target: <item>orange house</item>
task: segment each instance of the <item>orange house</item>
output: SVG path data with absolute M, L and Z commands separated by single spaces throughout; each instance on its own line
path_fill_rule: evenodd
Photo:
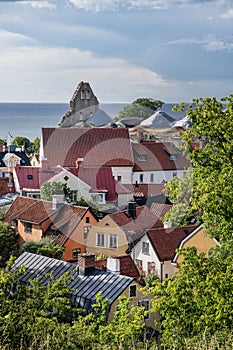
M 63 259 L 66 261 L 76 261 L 79 253 L 85 253 L 86 249 L 86 238 L 91 226 L 96 224 L 97 220 L 88 207 L 69 205 L 63 202 L 61 196 L 54 196 L 53 202 L 18 196 L 5 215 L 4 221 L 9 223 L 14 229 L 17 235 L 18 244 L 21 245 L 27 241 L 37 241 L 42 238 L 49 237 L 57 244 L 65 248 Z

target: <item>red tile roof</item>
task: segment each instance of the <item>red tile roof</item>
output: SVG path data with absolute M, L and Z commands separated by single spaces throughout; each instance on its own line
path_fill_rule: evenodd
M 87 167 L 90 166 L 95 166 L 99 167 L 104 166 L 133 166 L 133 161 L 128 129 L 118 128 L 74 128 L 42 128 L 42 132 L 43 148 L 44 152 L 43 156 L 48 159 L 50 166 L 55 166 L 59 165 L 67 167 L 74 167 L 78 158 L 84 158 L 83 165 Z
M 117 199 L 116 192 L 116 185 L 112 172 L 111 168 L 104 167 L 98 168 L 83 168 L 82 165 L 78 171 L 78 177 L 83 181 L 92 187 L 92 192 L 103 192 L 107 191 L 107 195 L 106 198 L 107 202 L 113 202 Z
M 16 166 L 15 169 L 15 173 L 17 177 L 20 188 L 20 190 L 28 189 L 32 189 L 39 190 L 40 188 L 40 169 L 41 168 L 29 166 L 31 167 L 25 166 Z
M 126 255 L 122 256 L 119 256 L 113 257 L 120 260 L 120 274 L 138 279 L 140 279 L 140 275 L 139 271 L 136 266 L 130 255 Z M 106 270 L 107 266 L 107 258 L 103 259 L 101 259 L 96 261 L 95 264 L 96 267 L 102 269 L 102 270 Z
M 141 184 L 124 184 L 124 188 L 125 186 L 132 194 L 133 192 L 133 196 L 138 197 L 148 197 L 155 196 L 163 194 L 164 186 L 164 184 L 143 184 L 139 183 Z
M 154 229 L 148 230 L 147 234 L 155 251 L 156 251 L 160 261 L 164 261 L 171 260 L 175 254 L 176 250 L 178 247 L 182 239 L 184 238 L 191 232 L 196 228 L 196 226 L 190 225 L 191 226 L 180 227 L 165 229 Z
M 128 243 L 131 243 L 136 240 L 140 238 L 145 231 L 151 228 L 156 227 L 157 227 L 157 221 L 155 217 L 146 206 L 139 206 L 141 207 L 136 207 L 136 218 L 134 219 L 128 214 L 128 210 L 125 210 L 117 213 L 109 214 L 109 215 L 112 219 L 126 234 L 128 241 Z
M 187 169 L 190 165 L 189 161 L 177 150 L 175 146 L 167 142 L 161 143 L 163 142 L 149 141 L 143 141 L 140 143 L 132 143 L 135 164 L 134 171 L 148 171 L 171 170 L 176 170 Z M 169 155 L 175 155 L 175 160 L 171 160 Z M 145 156 L 146 160 L 140 160 L 140 156 Z
M 151 211 L 156 217 L 160 219 L 164 217 L 165 214 L 171 210 L 172 206 L 173 205 L 166 204 L 152 203 L 150 210 L 151 210 Z

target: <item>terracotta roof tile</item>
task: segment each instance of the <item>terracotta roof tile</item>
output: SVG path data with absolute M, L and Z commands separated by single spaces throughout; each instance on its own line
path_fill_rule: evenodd
M 40 168 L 36 167 L 30 167 L 26 166 L 24 167 L 20 166 L 16 166 L 15 171 L 19 183 L 20 189 L 20 190 L 27 189 L 34 189 L 39 190 L 40 188 L 40 181 L 39 176 Z
M 173 205 L 166 204 L 152 203 L 152 204 L 150 209 L 153 214 L 160 219 L 164 217 L 165 214 L 171 210 L 172 206 Z
M 167 142 L 162 143 L 153 141 L 142 141 L 140 144 L 136 143 L 132 143 L 135 164 L 134 171 L 140 171 L 172 170 L 186 169 L 191 166 L 189 162 L 174 146 Z M 170 155 L 175 155 L 175 160 L 170 160 Z
M 142 206 L 140 207 L 136 207 L 136 218 L 134 219 L 128 214 L 128 210 L 121 211 L 121 212 L 110 214 L 109 215 L 114 221 L 126 234 L 129 243 L 131 243 L 140 238 L 145 231 L 156 226 L 157 225 L 155 216 L 154 216 L 146 206 Z
M 84 167 L 93 166 L 133 166 L 133 161 L 128 129 L 118 128 L 42 128 L 42 136 L 44 152 L 43 156 L 48 159 L 50 166 L 55 166 L 59 165 L 67 167 L 74 167 L 78 158 L 84 158 Z
M 155 196 L 163 194 L 164 186 L 164 184 L 143 184 L 139 183 L 141 184 L 124 184 L 125 187 L 136 197 L 141 197 L 143 196 L 147 198 L 148 197 Z
M 190 225 L 191 226 L 180 227 L 165 229 L 154 229 L 148 230 L 147 234 L 150 240 L 153 247 L 157 253 L 160 260 L 160 261 L 164 261 L 171 260 L 175 254 L 175 252 L 179 245 L 182 239 L 184 238 L 191 232 L 196 228 L 196 226 Z

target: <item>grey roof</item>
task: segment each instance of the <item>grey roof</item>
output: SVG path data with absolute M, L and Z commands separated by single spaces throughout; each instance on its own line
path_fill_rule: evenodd
M 143 120 L 140 124 L 140 125 L 155 128 L 170 128 L 173 124 L 175 121 L 175 119 L 166 113 L 162 111 L 156 111 L 155 113 L 148 118 Z
M 188 117 L 189 116 L 185 116 L 185 117 L 179 120 L 174 123 L 173 128 L 177 128 L 190 129 L 192 127 L 193 123 Z
M 26 273 L 20 277 L 20 283 L 28 283 L 35 278 L 39 278 L 44 285 L 48 284 L 52 280 L 47 275 L 52 273 L 54 278 L 57 279 L 67 272 L 69 272 L 72 279 L 69 283 L 69 287 L 73 289 L 72 296 L 72 302 L 76 304 L 79 307 L 84 309 L 88 312 L 92 312 L 92 305 L 95 301 L 96 295 L 100 292 L 102 292 L 103 298 L 107 298 L 109 301 L 109 305 L 120 296 L 123 291 L 129 286 L 133 279 L 133 278 L 108 272 L 106 272 L 96 268 L 91 269 L 86 276 L 83 276 L 78 273 L 78 265 L 71 263 L 43 256 L 26 252 L 25 252 L 17 258 L 11 270 L 15 270 L 22 266 L 26 267 Z
M 88 119 L 88 123 L 97 127 L 99 127 L 113 123 L 113 120 L 110 115 L 109 115 L 104 111 L 101 109 L 99 109 L 93 116 L 92 118 Z
M 127 116 L 127 117 L 120 119 L 120 122 L 125 125 L 129 127 L 133 127 L 139 125 L 141 123 L 142 119 L 142 118 L 131 116 Z

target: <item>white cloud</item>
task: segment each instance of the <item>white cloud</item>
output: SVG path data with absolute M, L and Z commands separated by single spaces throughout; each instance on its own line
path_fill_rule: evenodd
M 224 50 L 231 51 L 233 50 L 233 43 L 229 43 L 219 40 L 213 40 L 204 45 L 203 48 L 207 51 L 220 51 Z
M 74 48 L 72 49 L 63 48 L 23 46 L 17 48 L 13 47 L 3 51 L 0 57 L 0 69 L 1 83 L 0 92 L 1 100 L 6 101 L 12 100 L 17 101 L 45 101 L 68 102 L 77 84 L 82 80 L 89 81 L 98 91 L 98 95 L 101 102 L 128 102 L 144 94 L 144 96 L 151 96 L 158 95 L 161 88 L 166 88 L 167 84 L 160 75 L 148 69 L 131 64 L 123 60 L 112 58 L 105 58 L 94 56 L 90 51 L 83 51 Z
M 7 30 L 0 29 L 0 39 L 1 41 L 0 48 L 2 45 L 4 50 L 7 46 L 18 45 L 22 45 L 22 43 L 27 43 L 34 42 L 34 38 L 33 40 L 32 38 L 27 36 L 20 33 L 7 31 Z M 6 46 L 3 46 L 4 45 Z
M 54 10 L 52 9 L 56 9 L 56 5 L 45 0 L 40 0 L 42 1 L 19 1 L 19 4 L 25 5 L 29 5 L 34 8 L 38 8 L 40 9 L 44 8 Z
M 221 18 L 225 18 L 224 19 L 226 18 L 227 19 L 233 19 L 233 8 L 231 9 L 230 9 L 225 13 L 221 15 Z

